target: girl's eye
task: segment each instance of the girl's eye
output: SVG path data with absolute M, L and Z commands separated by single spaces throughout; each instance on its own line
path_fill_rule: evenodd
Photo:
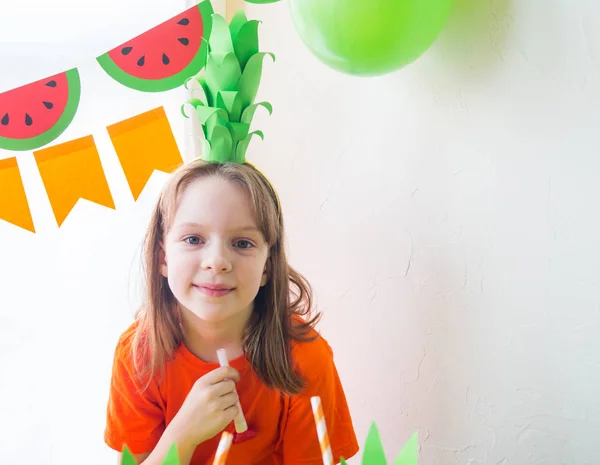
M 246 240 L 240 240 L 235 243 L 237 248 L 246 249 L 253 247 L 253 245 L 250 241 Z
M 189 244 L 192 245 L 196 245 L 200 244 L 200 238 L 199 238 L 196 236 L 189 236 L 191 237 L 187 237 L 183 240 L 185 241 Z

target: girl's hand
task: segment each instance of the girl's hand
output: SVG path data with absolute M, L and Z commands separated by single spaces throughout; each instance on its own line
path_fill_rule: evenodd
M 222 432 L 238 413 L 238 408 L 236 404 L 238 400 L 238 396 L 235 390 L 235 382 L 239 382 L 239 373 L 231 367 L 220 367 L 198 379 L 192 387 L 180 409 L 169 426 L 175 429 L 176 435 L 189 445 L 194 447 Z

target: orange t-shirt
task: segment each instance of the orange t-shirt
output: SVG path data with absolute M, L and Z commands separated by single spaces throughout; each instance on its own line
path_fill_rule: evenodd
M 320 335 L 316 340 L 309 342 L 292 342 L 292 355 L 297 371 L 306 382 L 306 389 L 299 395 L 289 396 L 267 387 L 259 380 L 248 361 L 243 356 L 231 361 L 230 365 L 239 371 L 241 379 L 236 387 L 249 428 L 257 432 L 255 437 L 232 446 L 227 461 L 227 465 L 321 465 L 323 461 L 310 400 L 311 396 L 317 395 L 321 398 L 334 459 L 338 461 L 340 457 L 349 458 L 355 455 L 359 449 L 345 395 L 334 363 L 332 349 Z M 206 363 L 196 357 L 182 344 L 176 351 L 173 359 L 166 363 L 165 375 L 161 380 L 155 379 L 143 394 L 138 393 L 139 386 L 132 379 L 134 373 L 130 349 L 136 326 L 134 322 L 123 334 L 116 347 L 107 413 L 107 423 L 105 431 L 105 443 L 114 450 L 122 451 L 124 444 L 135 454 L 149 452 L 154 449 L 166 427 L 177 413 L 196 380 L 219 366 L 215 363 Z M 212 464 L 220 436 L 198 445 L 189 465 Z M 234 432 L 233 421 L 226 430 Z

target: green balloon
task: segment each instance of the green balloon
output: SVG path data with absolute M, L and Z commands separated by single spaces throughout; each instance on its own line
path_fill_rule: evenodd
M 351 75 L 370 76 L 385 74 L 396 70 L 414 61 L 432 45 L 444 27 L 452 5 L 452 0 L 290 0 L 290 11 L 296 30 L 307 47 L 323 62 L 332 68 Z

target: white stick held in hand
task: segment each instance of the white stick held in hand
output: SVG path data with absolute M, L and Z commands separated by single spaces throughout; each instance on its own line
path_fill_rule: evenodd
M 238 434 L 245 432 L 248 428 L 243 412 L 241 408 L 240 402 L 238 401 L 237 405 L 239 412 L 234 419 L 235 429 Z M 218 349 L 217 352 L 218 359 L 221 366 L 225 366 L 229 367 L 229 361 L 225 349 Z

